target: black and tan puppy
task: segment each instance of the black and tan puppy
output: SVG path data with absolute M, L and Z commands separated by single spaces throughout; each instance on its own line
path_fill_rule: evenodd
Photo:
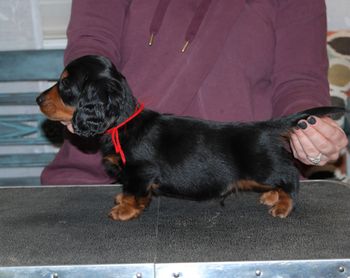
M 292 155 L 285 149 L 288 133 L 298 121 L 312 115 L 318 116 L 336 112 L 343 112 L 343 108 L 327 107 L 313 109 L 279 119 L 252 123 L 222 123 L 163 114 L 143 108 L 133 96 L 125 79 L 116 69 L 108 59 L 98 56 L 85 56 L 70 63 L 65 69 L 58 83 L 37 97 L 37 101 L 42 111 L 49 119 L 71 123 L 70 130 L 78 135 L 86 137 L 101 136 L 103 156 L 109 173 L 117 178 L 123 186 L 123 193 L 116 196 L 116 206 L 110 211 L 110 217 L 115 220 L 127 220 L 137 217 L 149 203 L 153 193 L 198 200 L 213 198 L 224 198 L 236 190 L 252 190 L 264 192 L 259 200 L 270 207 L 270 212 L 273 216 L 284 217 L 288 216 L 294 207 L 299 184 L 299 174 L 293 163 Z

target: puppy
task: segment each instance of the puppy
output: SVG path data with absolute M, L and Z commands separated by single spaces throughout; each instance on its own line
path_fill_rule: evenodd
M 299 184 L 299 174 L 293 163 L 292 155 L 285 148 L 289 132 L 298 121 L 312 115 L 320 116 L 328 113 L 343 112 L 343 108 L 329 107 L 316 108 L 279 119 L 250 123 L 221 123 L 159 113 L 145 108 L 134 97 L 125 79 L 108 59 L 98 56 L 84 56 L 73 61 L 66 67 L 59 81 L 52 87 L 37 97 L 37 102 L 42 112 L 51 120 L 64 122 L 71 131 L 80 136 L 87 137 L 100 136 L 103 156 L 107 171 L 123 185 L 123 193 L 117 195 L 115 199 L 116 204 L 108 215 L 115 220 L 129 220 L 139 216 L 150 203 L 152 195 L 156 194 L 200 200 L 220 197 L 222 201 L 230 194 L 238 190 L 253 190 L 263 193 L 259 201 L 268 206 L 271 215 L 277 217 L 287 217 L 294 207 Z

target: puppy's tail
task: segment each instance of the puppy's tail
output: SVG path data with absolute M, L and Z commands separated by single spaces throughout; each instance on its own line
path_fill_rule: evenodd
M 306 119 L 311 116 L 319 116 L 319 117 L 328 115 L 341 113 L 342 114 L 350 112 L 346 109 L 342 107 L 332 106 L 322 106 L 324 107 L 319 107 L 313 108 L 284 117 L 274 120 L 273 121 L 275 125 L 282 129 L 286 129 L 286 130 L 296 126 L 299 121 L 303 119 Z

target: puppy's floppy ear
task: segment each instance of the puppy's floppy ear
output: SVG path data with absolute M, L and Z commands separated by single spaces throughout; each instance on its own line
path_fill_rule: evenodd
M 102 78 L 86 82 L 78 101 L 72 120 L 74 131 L 77 135 L 88 137 L 94 136 L 105 132 L 115 121 L 118 116 L 121 105 L 119 101 L 115 101 L 115 97 L 120 89 L 118 84 L 116 84 L 115 80 L 108 78 Z

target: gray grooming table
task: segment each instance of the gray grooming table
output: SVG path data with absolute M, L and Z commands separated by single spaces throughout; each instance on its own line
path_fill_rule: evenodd
M 198 202 L 160 197 L 154 198 L 150 206 L 138 219 L 127 222 L 114 222 L 107 218 L 107 214 L 113 205 L 113 197 L 122 189 L 118 186 L 113 186 L 6 188 L 0 188 L 0 277 L 43 277 L 47 278 L 84 277 L 136 277 L 140 278 L 151 277 L 187 277 L 191 278 L 202 277 L 325 277 L 350 277 L 350 185 L 344 183 L 327 181 L 302 182 L 297 209 L 286 219 L 273 218 L 269 215 L 265 206 L 258 204 L 259 195 L 255 193 L 241 192 L 228 198 L 225 203 L 225 207 L 221 207 L 218 201 Z

